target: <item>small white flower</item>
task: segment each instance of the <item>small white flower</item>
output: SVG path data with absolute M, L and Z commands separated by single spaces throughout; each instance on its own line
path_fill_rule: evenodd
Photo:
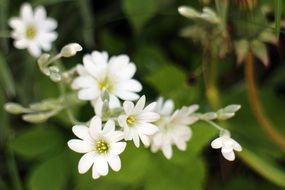
M 211 142 L 211 144 L 212 148 L 217 149 L 221 148 L 221 151 L 224 158 L 230 161 L 233 161 L 235 158 L 234 150 L 237 151 L 242 151 L 242 146 L 241 148 L 240 144 L 230 137 L 230 133 L 227 131 L 220 133 L 220 137 L 217 138 Z
M 111 105 L 119 101 L 118 98 L 131 101 L 139 99 L 138 91 L 139 93 L 142 89 L 142 85 L 136 80 L 132 79 L 136 71 L 135 63 L 132 63 L 127 55 L 114 56 L 108 59 L 108 54 L 104 52 L 93 51 L 92 54 L 88 54 L 83 57 L 83 65 L 78 65 L 77 69 L 79 76 L 73 81 L 72 86 L 73 89 L 79 90 L 78 95 L 79 99 L 84 100 L 88 100 L 93 101 L 93 106 L 100 95 L 105 91 L 109 93 Z
M 19 49 L 25 49 L 27 48 L 30 54 L 35 57 L 39 57 L 41 54 L 41 49 L 48 52 L 51 48 L 51 43 L 57 39 L 57 33 L 53 31 L 57 28 L 57 22 L 51 18 L 47 18 L 45 7 L 41 6 L 36 7 L 34 13 L 31 6 L 29 3 L 25 3 L 21 6 L 20 13 L 20 17 L 13 17 L 9 20 L 9 24 L 13 31 L 11 35 L 14 40 L 14 46 Z
M 76 43 L 72 43 L 65 45 L 61 50 L 61 56 L 66 57 L 71 57 L 75 55 L 76 55 L 77 52 L 82 51 L 82 46 L 80 44 Z
M 158 128 L 154 124 L 150 123 L 156 121 L 160 118 L 159 114 L 156 113 L 152 111 L 154 108 L 156 103 L 154 102 L 145 107 L 145 100 L 146 102 L 145 96 L 142 96 L 134 106 L 133 102 L 127 101 L 123 102 L 123 106 L 125 113 L 125 114 L 118 117 L 118 121 L 120 126 L 123 127 L 124 132 L 125 136 L 125 140 L 133 140 L 134 143 L 136 147 L 139 147 L 140 143 L 140 139 L 142 142 L 145 146 L 149 146 L 150 142 L 150 136 L 157 132 Z
M 78 169 L 80 174 L 86 173 L 91 167 L 93 164 L 92 171 L 92 176 L 95 180 L 101 176 L 107 176 L 109 168 L 108 165 L 115 171 L 119 171 L 121 167 L 121 161 L 119 156 L 124 150 L 126 146 L 126 142 L 118 142 L 123 139 L 124 135 L 121 131 L 115 131 L 115 124 L 113 120 L 108 120 L 102 130 L 102 122 L 100 117 L 96 116 L 91 119 L 89 127 L 82 125 L 76 125 L 72 128 L 73 132 L 79 139 L 71 139 L 68 143 L 69 148 L 76 152 L 85 154 L 82 157 L 79 162 Z
M 190 139 L 192 135 L 192 132 L 189 125 L 195 123 L 198 119 L 198 117 L 192 114 L 198 109 L 198 105 L 194 105 L 177 110 L 173 114 L 174 108 L 174 103 L 171 99 L 164 102 L 162 98 L 158 98 L 158 103 L 155 109 L 161 116 L 160 120 L 155 123 L 159 126 L 159 131 L 153 135 L 151 143 L 151 152 L 156 152 L 161 149 L 163 153 L 166 158 L 169 159 L 172 157 L 173 152 L 172 145 L 176 145 L 179 150 L 185 151 L 187 147 L 187 143 Z

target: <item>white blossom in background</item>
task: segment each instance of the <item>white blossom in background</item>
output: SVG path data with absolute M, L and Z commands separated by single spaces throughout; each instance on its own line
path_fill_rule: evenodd
M 134 103 L 129 101 L 125 101 L 123 104 L 124 111 L 125 113 L 124 114 L 119 116 L 118 119 L 119 124 L 123 129 L 125 137 L 125 140 L 133 140 L 134 143 L 136 147 L 140 147 L 140 139 L 142 142 L 145 146 L 149 146 L 150 144 L 150 136 L 151 136 L 158 131 L 158 127 L 152 123 L 156 121 L 160 118 L 159 114 L 154 112 L 153 110 L 156 104 L 156 102 L 154 102 L 145 107 L 145 103 L 146 99 L 143 95 L 134 106 Z
M 139 99 L 138 91 L 139 93 L 142 89 L 142 85 L 136 80 L 132 78 L 136 72 L 136 68 L 135 64 L 131 62 L 127 55 L 112 56 L 109 60 L 108 54 L 105 52 L 94 51 L 90 54 L 88 54 L 83 57 L 83 65 L 78 65 L 77 69 L 79 76 L 75 78 L 72 84 L 72 88 L 78 90 L 78 95 L 79 99 L 84 100 L 89 100 L 93 102 L 93 105 L 95 105 L 98 98 L 104 91 L 108 91 L 110 98 L 110 105 L 118 104 L 119 100 L 118 98 L 131 101 Z
M 211 142 L 211 144 L 212 148 L 216 149 L 220 149 L 221 147 L 221 151 L 224 158 L 230 161 L 236 160 L 235 159 L 235 155 L 234 150 L 237 151 L 242 151 L 242 146 L 241 148 L 240 144 L 230 137 L 230 133 L 227 131 L 223 131 L 225 132 L 221 132 L 220 136 Z
M 72 129 L 73 133 L 80 139 L 71 139 L 68 143 L 69 148 L 76 152 L 84 154 L 80 160 L 78 166 L 78 170 L 80 174 L 86 173 L 92 166 L 92 176 L 95 180 L 101 176 L 106 176 L 109 170 L 109 166 L 115 171 L 119 171 L 121 167 L 121 161 L 119 156 L 124 150 L 126 146 L 126 142 L 120 142 L 124 137 L 123 132 L 115 130 L 115 124 L 113 120 L 108 120 L 103 128 L 102 124 L 101 117 L 95 116 L 91 119 L 89 127 L 82 125 L 75 125 Z
M 47 51 L 51 50 L 51 46 L 53 41 L 57 40 L 57 34 L 54 30 L 57 28 L 57 24 L 56 20 L 47 17 L 46 11 L 44 7 L 40 6 L 36 7 L 34 13 L 30 3 L 25 3 L 21 6 L 20 13 L 20 17 L 14 17 L 10 18 L 9 23 L 10 26 L 13 30 L 11 36 L 14 40 L 14 46 L 19 49 L 27 49 L 32 56 L 37 57 L 41 55 L 41 50 Z
M 192 132 L 189 126 L 194 123 L 198 120 L 198 116 L 192 114 L 199 108 L 198 105 L 194 105 L 187 107 L 183 107 L 181 109 L 174 111 L 174 101 L 170 100 L 163 101 L 163 98 L 159 98 L 157 104 L 154 111 L 160 114 L 161 116 L 160 120 L 155 123 L 159 126 L 159 131 L 153 135 L 151 143 L 151 151 L 154 152 L 161 150 L 166 158 L 169 159 L 171 158 L 173 153 L 172 146 L 176 145 L 179 150 L 185 151 L 187 147 L 187 143 L 190 139 L 192 135 Z

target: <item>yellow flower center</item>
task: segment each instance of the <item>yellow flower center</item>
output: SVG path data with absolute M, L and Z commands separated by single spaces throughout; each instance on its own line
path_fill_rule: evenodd
M 111 91 L 111 87 L 110 82 L 106 77 L 105 79 L 99 82 L 99 88 L 102 92 L 102 90 L 106 90 L 110 92 Z
M 29 39 L 34 39 L 37 33 L 37 32 L 36 28 L 32 25 L 29 25 L 26 29 L 26 37 Z
M 101 139 L 102 140 L 97 141 L 95 147 L 96 151 L 101 154 L 106 153 L 107 153 L 108 149 L 109 151 L 109 146 L 107 142 Z
M 136 120 L 137 119 L 133 116 L 128 116 L 127 119 L 127 124 L 130 125 L 134 124 L 134 123 Z

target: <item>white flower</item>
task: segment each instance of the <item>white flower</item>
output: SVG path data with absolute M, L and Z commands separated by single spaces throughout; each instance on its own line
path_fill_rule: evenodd
M 133 140 L 134 143 L 136 147 L 139 147 L 140 143 L 140 139 L 142 142 L 145 146 L 149 146 L 150 142 L 150 136 L 157 132 L 158 128 L 154 124 L 150 123 L 156 121 L 160 118 L 159 114 L 156 113 L 152 111 L 154 108 L 156 103 L 154 102 L 145 107 L 145 100 L 146 102 L 145 96 L 142 96 L 135 105 L 131 102 L 130 101 L 126 101 L 123 103 L 123 107 L 125 112 L 125 114 L 118 117 L 118 121 L 120 126 L 123 127 L 124 132 L 125 136 L 125 140 Z
M 240 144 L 230 137 L 230 134 L 227 130 L 226 132 L 222 132 L 219 137 L 212 141 L 211 144 L 212 148 L 217 149 L 221 148 L 221 151 L 224 158 L 230 161 L 232 161 L 235 159 L 235 155 L 233 150 L 238 151 L 242 151 L 242 146 L 241 148 Z
M 65 45 L 61 50 L 61 56 L 66 57 L 70 57 L 76 55 L 77 52 L 82 51 L 82 46 L 80 44 L 76 43 L 72 43 Z
M 36 7 L 34 13 L 31 6 L 29 3 L 25 3 L 21 6 L 20 13 L 20 17 L 13 17 L 9 20 L 9 24 L 13 31 L 11 35 L 14 40 L 14 46 L 19 49 L 25 49 L 27 48 L 30 54 L 35 57 L 39 57 L 41 54 L 41 49 L 48 52 L 51 48 L 51 43 L 57 39 L 57 33 L 53 31 L 57 28 L 57 22 L 51 18 L 47 18 L 45 7 L 41 6 Z
M 82 157 L 79 162 L 78 169 L 80 174 L 86 173 L 91 167 L 93 164 L 92 171 L 92 176 L 95 180 L 101 176 L 107 176 L 109 168 L 108 165 L 115 171 L 119 171 L 121 167 L 121 161 L 119 156 L 124 150 L 126 146 L 126 142 L 118 142 L 123 139 L 123 133 L 120 131 L 115 131 L 115 125 L 113 120 L 108 120 L 102 130 L 102 123 L 100 117 L 96 116 L 91 119 L 89 127 L 82 125 L 75 125 L 72 129 L 74 133 L 79 139 L 71 139 L 68 143 L 69 148 L 76 152 L 85 154 Z
M 162 98 L 158 98 L 158 103 L 155 109 L 161 116 L 160 120 L 155 123 L 159 126 L 159 131 L 153 135 L 151 143 L 151 152 L 156 152 L 161 149 L 163 153 L 166 158 L 169 159 L 171 158 L 173 153 L 172 149 L 172 145 L 176 145 L 179 150 L 185 151 L 187 147 L 187 141 L 189 141 L 192 135 L 192 131 L 189 127 L 190 124 L 192 124 L 198 120 L 198 117 L 192 114 L 198 109 L 198 105 L 194 105 L 177 110 L 173 113 L 174 108 L 174 104 L 172 100 L 168 100 L 164 102 Z
M 98 98 L 106 89 L 110 96 L 110 104 L 117 104 L 119 98 L 123 100 L 131 100 L 129 101 L 137 100 L 139 97 L 139 95 L 135 93 L 142 91 L 142 85 L 136 80 L 132 79 L 136 71 L 135 64 L 130 62 L 129 57 L 125 55 L 114 56 L 108 59 L 108 54 L 104 52 L 93 51 L 92 54 L 88 54 L 83 57 L 83 65 L 78 65 L 77 69 L 79 76 L 74 80 L 72 84 L 72 88 L 79 90 L 78 95 L 79 99 L 84 100 L 89 100 L 95 102 Z

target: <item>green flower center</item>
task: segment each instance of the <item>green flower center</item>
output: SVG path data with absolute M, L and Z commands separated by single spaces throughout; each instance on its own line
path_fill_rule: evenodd
M 102 140 L 97 141 L 95 147 L 96 151 L 101 154 L 106 153 L 108 152 L 109 148 L 109 146 L 107 142 L 101 139 Z
M 34 39 L 37 33 L 37 32 L 36 28 L 32 25 L 29 25 L 26 29 L 26 37 L 29 39 Z
M 127 124 L 129 125 L 133 125 L 136 120 L 136 118 L 135 117 L 130 115 L 130 116 L 127 117 Z

